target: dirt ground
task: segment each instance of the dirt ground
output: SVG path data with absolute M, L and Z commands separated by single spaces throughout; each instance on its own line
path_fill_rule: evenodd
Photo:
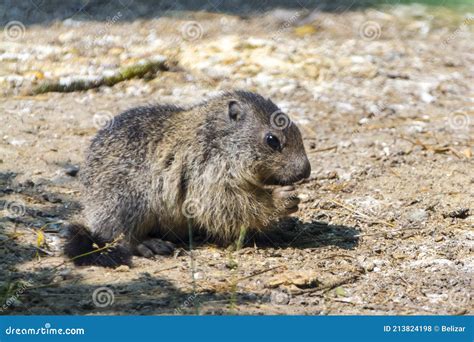
M 474 202 L 473 20 L 468 11 L 418 5 L 350 8 L 335 11 L 285 7 L 247 14 L 224 11 L 164 11 L 159 18 L 141 2 L 124 1 L 113 5 L 83 7 L 74 15 L 56 6 L 53 15 L 11 7 L 5 12 L 0 51 L 0 300 L 2 314 L 307 314 L 312 315 L 341 314 L 473 314 Z M 184 244 L 173 257 L 156 257 L 155 261 L 134 256 L 132 268 L 75 267 L 61 255 L 65 225 L 81 215 L 80 194 L 77 172 L 91 137 L 117 113 L 142 103 L 193 103 L 232 87 L 254 91 L 272 98 L 301 128 L 313 171 L 310 180 L 298 186 L 303 205 L 281 229 L 276 228 L 255 242 L 252 238 L 239 252 L 197 243 L 192 255 Z M 161 62 L 166 68 L 127 76 L 124 69 Z M 75 86 L 85 88 L 115 74 L 125 76 L 113 85 L 102 84 L 93 89 L 71 91 Z M 61 92 L 50 91 L 53 83 Z

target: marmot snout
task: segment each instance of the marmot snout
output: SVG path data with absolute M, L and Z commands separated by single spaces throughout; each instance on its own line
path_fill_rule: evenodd
M 109 267 L 129 262 L 131 253 L 147 256 L 170 253 L 173 248 L 172 242 L 186 241 L 189 221 L 195 231 L 205 234 L 216 242 L 226 244 L 237 239 L 242 226 L 256 230 L 265 229 L 274 221 L 297 210 L 299 201 L 292 184 L 309 176 L 311 170 L 299 129 L 272 101 L 250 92 L 237 91 L 226 93 L 191 107 L 163 106 L 140 107 L 129 110 L 115 117 L 112 123 L 98 132 L 91 144 L 81 175 L 84 199 L 83 203 L 87 229 L 83 226 L 75 225 L 70 239 L 66 246 L 66 253 L 78 264 L 98 264 Z M 123 235 L 120 246 L 106 256 L 97 253 L 76 257 L 94 249 L 114 240 Z

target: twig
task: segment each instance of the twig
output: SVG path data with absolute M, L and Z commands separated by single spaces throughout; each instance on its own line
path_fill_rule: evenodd
M 279 266 L 274 267 L 261 271 L 257 272 L 248 276 L 247 276 L 237 279 L 237 282 L 251 278 L 264 273 L 277 269 L 283 267 L 283 265 L 281 265 Z
M 373 236 L 384 235 L 388 233 L 386 232 L 378 232 L 374 233 L 364 233 L 355 235 L 354 237 L 357 238 L 369 236 Z M 406 228 L 401 228 L 396 230 L 390 231 L 390 234 L 393 234 L 405 231 L 414 230 L 420 230 L 420 228 L 416 227 L 408 227 Z
M 332 302 L 333 301 L 339 302 L 346 303 L 354 305 L 360 305 L 363 304 L 359 302 L 357 303 L 356 303 L 348 299 L 340 298 L 331 298 Z
M 308 289 L 304 289 L 293 293 L 291 293 L 296 295 L 310 293 L 321 291 L 322 293 L 326 293 L 333 289 L 342 285 L 352 283 L 356 281 L 363 274 L 362 272 L 358 272 L 358 273 L 345 278 L 325 285 L 325 286 Z
M 404 136 L 400 136 L 400 138 L 409 142 L 417 146 L 421 146 L 423 150 L 431 151 L 435 153 L 441 153 L 448 152 L 448 151 L 454 154 L 457 158 L 462 159 L 463 159 L 463 157 L 457 150 L 450 146 L 443 147 L 445 146 L 428 145 L 420 141 L 419 139 L 415 140 L 415 141 Z
M 170 270 L 178 268 L 178 266 L 173 266 L 171 267 L 165 268 L 154 272 L 154 274 L 163 272 L 164 271 Z
M 360 212 L 335 200 L 330 199 L 328 200 L 332 202 L 337 205 L 353 213 L 366 218 L 367 219 L 368 219 L 375 223 L 379 223 L 387 225 L 391 227 L 395 227 L 397 226 L 393 224 L 386 221 L 375 218 Z
M 40 94 L 50 92 L 70 92 L 81 91 L 100 87 L 105 85 L 110 87 L 120 82 L 136 78 L 142 78 L 148 75 L 152 77 L 160 71 L 168 71 L 169 67 L 166 61 L 156 61 L 148 60 L 142 63 L 138 63 L 124 68 L 120 70 L 115 74 L 111 76 L 105 76 L 92 81 L 86 80 L 78 80 L 74 81 L 69 84 L 62 84 L 58 82 L 46 82 L 41 84 L 31 91 L 31 95 Z
M 333 145 L 335 146 L 332 146 L 324 148 L 313 150 L 311 150 L 308 152 L 313 153 L 322 152 L 332 150 L 337 150 L 338 146 L 337 145 Z
M 107 243 L 102 247 L 95 249 L 92 251 L 87 252 L 76 256 L 72 258 L 70 258 L 70 261 L 72 261 L 81 257 L 82 257 L 96 253 L 107 249 L 113 246 L 119 242 L 122 238 L 121 235 L 120 237 L 116 239 L 109 243 Z

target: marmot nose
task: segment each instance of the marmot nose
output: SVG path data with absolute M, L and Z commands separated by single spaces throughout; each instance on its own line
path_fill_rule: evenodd
M 311 166 L 309 161 L 306 157 L 304 162 L 303 165 L 303 166 L 299 175 L 298 174 L 298 178 L 299 180 L 309 178 L 311 173 Z

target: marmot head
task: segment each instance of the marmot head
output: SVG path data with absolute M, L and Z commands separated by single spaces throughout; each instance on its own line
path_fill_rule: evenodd
M 251 92 L 237 91 L 227 93 L 207 103 L 213 109 L 206 125 L 208 144 L 226 150 L 229 154 L 232 164 L 239 166 L 240 173 L 251 177 L 253 181 L 263 185 L 286 185 L 294 183 L 310 176 L 311 167 L 306 154 L 300 131 L 294 122 L 270 100 Z

